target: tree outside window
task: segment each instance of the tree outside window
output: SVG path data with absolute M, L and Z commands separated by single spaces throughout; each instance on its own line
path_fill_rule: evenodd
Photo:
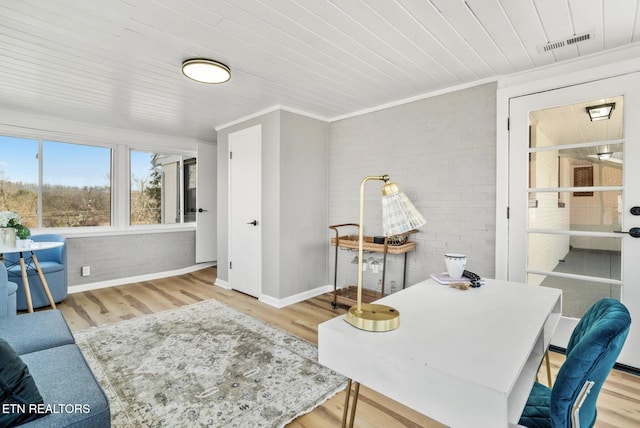
M 195 158 L 186 158 L 181 155 L 130 150 L 131 185 L 130 192 L 130 225 L 157 224 L 174 224 L 193 221 L 189 212 L 195 203 L 195 183 L 183 183 L 187 178 L 180 173 L 184 170 L 193 175 L 195 170 Z M 184 217 L 180 214 L 186 210 Z
M 83 145 L 51 141 L 0 136 L 0 152 L 12 154 L 0 161 L 0 210 L 17 211 L 28 228 L 53 227 L 76 227 L 107 226 L 111 225 L 111 148 Z

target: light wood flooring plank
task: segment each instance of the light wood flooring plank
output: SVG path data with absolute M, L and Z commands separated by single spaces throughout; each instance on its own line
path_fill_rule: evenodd
M 154 312 L 164 311 L 210 299 L 216 299 L 242 312 L 317 344 L 317 327 L 319 323 L 346 312 L 346 308 L 340 306 L 334 310 L 331 305 L 332 297 L 329 293 L 280 309 L 273 308 L 260 302 L 256 299 L 241 293 L 214 286 L 216 271 L 214 267 L 179 276 L 72 294 L 58 306 L 63 312 L 72 330 L 76 331 L 99 325 L 108 324 Z M 613 370 L 599 396 L 597 428 L 634 428 L 640 426 L 640 379 L 632 374 Z M 384 428 L 407 427 L 440 428 L 445 426 L 364 386 L 360 390 L 356 424 L 358 428 Z M 320 428 L 340 426 L 344 404 L 345 393 L 341 392 L 308 414 L 298 418 L 290 424 L 289 428 Z M 564 359 L 563 355 L 551 352 L 550 357 L 552 375 L 554 379 Z M 539 375 L 539 381 L 546 384 L 546 369 L 543 363 Z M 460 409 L 464 412 L 464 402 Z

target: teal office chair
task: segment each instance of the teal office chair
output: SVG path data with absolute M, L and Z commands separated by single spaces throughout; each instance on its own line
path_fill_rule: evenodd
M 608 298 L 598 301 L 586 312 L 573 331 L 567 346 L 566 359 L 559 371 L 552 389 L 536 382 L 530 394 L 519 424 L 529 428 L 592 428 L 596 419 L 596 401 L 601 388 L 614 365 L 628 334 L 631 321 L 630 315 L 626 307 L 617 300 Z

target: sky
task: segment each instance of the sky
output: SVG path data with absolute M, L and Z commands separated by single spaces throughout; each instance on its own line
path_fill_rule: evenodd
M 86 186 L 102 186 L 109 185 L 110 175 L 110 161 L 108 148 L 54 142 L 43 140 L 44 168 L 43 172 L 45 183 L 50 184 L 81 187 Z M 12 137 L 0 136 L 0 178 L 8 181 L 38 184 L 38 141 Z M 140 156 L 132 157 L 132 168 L 134 176 L 143 177 L 149 174 L 149 165 L 150 154 L 144 153 Z

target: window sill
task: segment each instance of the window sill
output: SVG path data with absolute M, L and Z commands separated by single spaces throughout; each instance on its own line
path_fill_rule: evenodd
M 182 225 L 173 224 L 171 225 L 149 225 L 129 226 L 125 228 L 108 227 L 58 228 L 53 228 L 31 229 L 32 235 L 47 234 L 59 234 L 69 238 L 95 237 L 106 236 L 131 235 L 164 233 L 192 231 L 196 230 L 196 222 Z

